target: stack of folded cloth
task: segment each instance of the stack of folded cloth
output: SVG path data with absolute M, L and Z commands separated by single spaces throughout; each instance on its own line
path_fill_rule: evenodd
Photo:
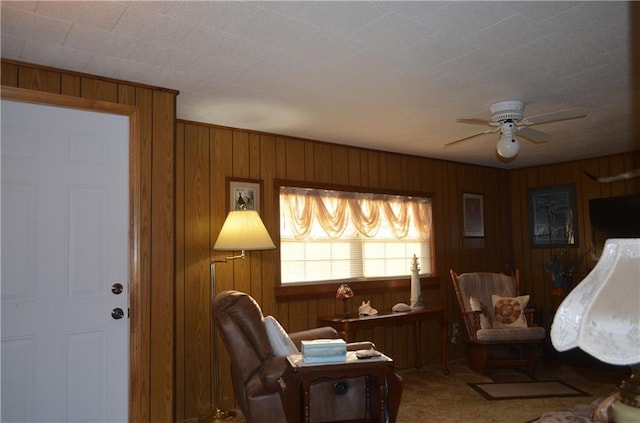
M 346 342 L 341 339 L 317 339 L 315 340 L 305 340 L 301 341 L 303 358 L 304 363 L 317 363 L 340 362 L 346 362 Z

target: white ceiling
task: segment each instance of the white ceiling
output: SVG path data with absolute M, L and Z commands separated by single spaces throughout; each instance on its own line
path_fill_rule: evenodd
M 504 2 L 338 1 L 273 2 L 169 1 L 131 2 L 23 2 L 1 1 L 1 57 L 180 90 L 176 114 L 183 119 L 502 168 L 515 168 L 637 150 L 639 140 L 633 140 L 634 117 L 632 112 L 630 15 L 628 2 Z M 456 123 L 456 117 L 486 113 L 492 101 L 517 98 L 526 102 L 525 117 L 580 106 L 590 111 L 586 118 L 534 126 L 553 137 L 547 144 L 536 144 L 522 139 L 520 155 L 510 163 L 499 160 L 494 150 L 499 134 L 486 134 L 444 149 L 443 144 L 488 129 L 484 126 Z

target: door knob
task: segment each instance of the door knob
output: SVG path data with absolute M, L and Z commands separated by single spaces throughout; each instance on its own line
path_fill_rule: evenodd
M 122 319 L 124 316 L 124 312 L 121 308 L 117 307 L 119 308 L 114 308 L 111 313 L 112 318 L 118 320 L 118 319 Z
M 118 295 L 122 293 L 123 291 L 123 285 L 120 283 L 114 283 L 111 289 L 113 294 Z

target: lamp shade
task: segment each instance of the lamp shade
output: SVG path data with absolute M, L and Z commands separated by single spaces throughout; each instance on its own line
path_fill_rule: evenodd
M 354 292 L 353 291 L 347 284 L 343 283 L 338 288 L 336 294 L 336 298 L 344 300 L 352 298 L 354 296 Z
M 274 249 L 275 246 L 271 238 L 258 213 L 254 210 L 236 210 L 229 213 L 214 245 L 214 250 L 261 250 Z
M 507 159 L 514 158 L 519 152 L 520 147 L 518 139 L 514 136 L 510 134 L 502 134 L 496 146 L 497 153 L 502 157 Z
M 552 343 L 557 350 L 562 351 L 578 347 L 601 361 L 615 365 L 628 365 L 640 363 L 640 239 L 608 239 L 605 244 L 604 251 L 595 267 L 580 284 L 569 293 L 556 312 L 550 332 Z

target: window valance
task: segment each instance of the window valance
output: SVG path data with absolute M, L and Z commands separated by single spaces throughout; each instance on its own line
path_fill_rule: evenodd
M 348 231 L 353 231 L 366 238 L 374 238 L 380 230 L 389 231 L 395 239 L 406 239 L 425 240 L 430 238 L 432 217 L 431 200 L 427 198 L 365 193 L 360 193 L 293 187 L 281 187 L 280 206 L 289 216 L 289 227 L 281 227 L 281 235 L 287 235 L 299 240 L 315 237 L 341 238 Z

